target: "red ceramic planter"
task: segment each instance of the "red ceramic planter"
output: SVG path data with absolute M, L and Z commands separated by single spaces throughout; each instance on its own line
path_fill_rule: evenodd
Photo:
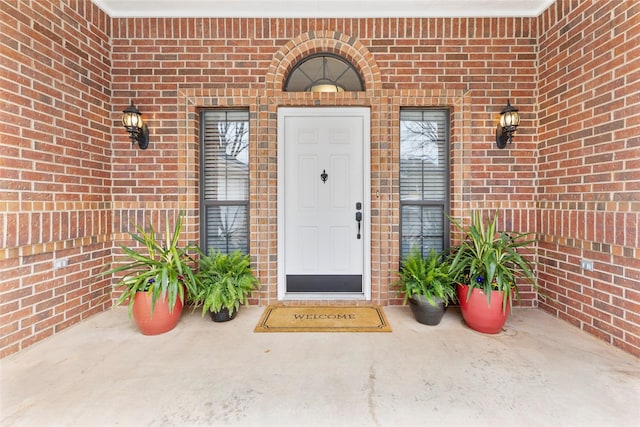
M 506 310 L 503 310 L 503 291 L 491 291 L 490 303 L 487 302 L 487 296 L 482 289 L 473 288 L 471 294 L 467 300 L 469 285 L 458 284 L 457 291 L 458 297 L 463 318 L 468 326 L 473 329 L 482 333 L 493 334 L 499 333 L 502 329 L 510 313 L 511 306 L 510 302 L 507 303 Z
M 181 316 L 183 305 L 179 298 L 176 299 L 176 303 L 171 314 L 169 311 L 169 307 L 167 298 L 157 300 L 152 314 L 151 307 L 152 298 L 150 293 L 146 292 L 136 292 L 133 308 L 133 317 L 141 333 L 145 335 L 158 335 L 172 330 L 177 324 Z

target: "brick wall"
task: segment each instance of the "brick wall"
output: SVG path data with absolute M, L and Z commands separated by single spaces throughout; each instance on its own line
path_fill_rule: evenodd
M 110 279 L 96 280 L 95 274 L 111 256 L 111 119 L 110 18 L 90 2 L 22 1 L 4 1 L 0 12 L 2 57 L 0 71 L 2 112 L 0 154 L 0 350 L 1 357 L 26 347 L 110 306 Z M 69 266 L 54 269 L 54 263 L 67 261 Z
M 543 309 L 606 341 L 640 356 L 640 24 L 640 3 L 631 1 L 615 0 L 603 2 L 594 0 L 576 2 L 562 1 L 547 10 L 537 21 L 540 29 L 539 108 L 539 181 L 540 281 L 550 299 L 539 303 Z M 593 260 L 594 271 L 584 271 L 579 264 L 582 259 Z
M 502 209 L 501 229 L 540 232 L 541 282 L 557 302 L 543 301 L 542 307 L 631 352 L 637 353 L 638 308 L 637 151 L 638 117 L 636 45 L 637 13 L 631 2 L 570 2 L 575 10 L 564 10 L 564 0 L 538 18 L 438 19 L 111 19 L 87 1 L 60 0 L 52 2 L 6 2 L 9 10 L 2 10 L 3 54 L 2 83 L 7 96 L 3 98 L 1 185 L 3 243 L 0 261 L 1 356 L 17 351 L 111 304 L 110 283 L 95 276 L 114 252 L 112 242 L 125 242 L 130 222 L 162 228 L 180 210 L 186 211 L 186 241 L 198 240 L 198 112 L 200 108 L 247 107 L 251 116 L 251 255 L 262 286 L 251 302 L 263 305 L 276 299 L 277 261 L 277 106 L 367 106 L 371 107 L 372 203 L 372 288 L 374 301 L 387 305 L 401 302 L 388 287 L 398 263 L 398 114 L 401 107 L 449 107 L 451 111 L 451 187 L 453 216 L 466 217 L 469 208 Z M 365 93 L 326 94 L 287 93 L 280 90 L 286 74 L 298 59 L 317 51 L 337 52 L 352 61 L 366 79 Z M 119 123 L 121 112 L 133 99 L 151 127 L 151 144 L 144 152 L 133 146 Z M 495 124 L 507 100 L 520 109 L 522 120 L 512 146 L 500 151 L 495 146 Z M 611 51 L 607 36 L 614 42 L 612 72 L 606 72 L 591 53 L 574 64 L 565 50 L 584 44 L 582 53 Z M 582 256 L 596 260 L 596 272 L 584 277 L 575 265 Z M 524 287 L 524 305 L 536 306 L 535 292 Z M 68 257 L 70 266 L 53 271 L 53 260 Z M 609 27 L 578 23 L 599 21 L 603 14 L 611 18 Z M 585 170 L 595 175 L 577 185 Z M 596 227 L 578 227 L 580 218 Z M 580 116 L 580 110 L 593 111 L 593 117 Z M 613 170 L 614 159 L 625 164 Z M 624 118 L 623 107 L 633 112 Z
M 151 147 L 144 152 L 132 150 L 124 132 L 114 130 L 114 211 L 117 219 L 119 209 L 145 211 L 161 207 L 185 210 L 194 232 L 189 238 L 196 241 L 198 226 L 198 140 L 197 113 L 199 108 L 220 107 L 244 107 L 250 109 L 254 152 L 250 153 L 252 165 L 250 185 L 251 253 L 262 287 L 252 302 L 264 304 L 274 301 L 277 292 L 277 106 L 367 106 L 371 108 L 372 202 L 372 296 L 380 304 L 399 303 L 398 295 L 388 289 L 398 265 L 398 183 L 399 131 L 397 118 L 400 107 L 451 107 L 454 124 L 452 128 L 453 199 L 454 214 L 466 217 L 469 207 L 504 208 L 504 228 L 535 232 L 536 64 L 536 28 L 534 19 L 237 19 L 114 19 L 113 42 L 113 88 L 114 122 L 132 98 L 139 105 L 152 129 Z M 365 80 L 365 93 L 323 94 L 281 92 L 283 82 L 296 61 L 321 50 L 340 54 L 356 65 Z M 508 99 L 522 111 L 522 129 L 513 148 L 499 151 L 495 146 L 495 123 Z M 523 305 L 536 305 L 535 294 L 525 287 Z M 145 181 L 131 189 L 131 184 L 141 177 Z

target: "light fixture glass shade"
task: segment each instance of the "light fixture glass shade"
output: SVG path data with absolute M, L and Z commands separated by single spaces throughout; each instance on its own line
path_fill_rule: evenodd
M 126 127 L 134 127 L 141 128 L 143 123 L 143 120 L 140 114 L 130 113 L 125 113 L 123 116 L 123 125 Z
M 317 84 L 313 86 L 311 86 L 310 91 L 313 92 L 344 92 L 344 88 L 334 84 Z
M 122 123 L 126 130 L 128 132 L 133 143 L 138 142 L 139 147 L 142 149 L 147 149 L 149 142 L 149 131 L 148 126 L 143 122 L 142 115 L 138 109 L 137 110 L 132 100 L 130 106 L 123 110 Z
M 123 110 L 123 114 L 122 121 L 124 127 L 129 131 L 139 129 L 143 127 L 143 123 L 142 116 L 140 112 L 134 105 L 132 101 L 130 106 Z
M 518 126 L 520 121 L 519 114 L 515 111 L 511 111 L 513 112 L 507 112 L 503 114 L 501 114 L 500 121 L 501 126 L 505 127 L 508 126 Z
M 496 128 L 496 141 L 498 148 L 505 148 L 507 143 L 511 143 L 513 135 L 517 128 L 520 122 L 520 118 L 518 113 L 518 109 L 511 107 L 509 100 L 506 107 L 500 112 L 499 123 Z
M 518 113 L 518 109 L 512 107 L 508 100 L 506 107 L 501 111 L 500 120 L 500 126 L 504 127 L 511 126 L 519 126 L 520 118 Z
M 503 115 L 504 121 L 506 126 L 517 126 L 519 123 L 519 117 L 518 113 L 514 111 L 515 112 L 508 112 Z

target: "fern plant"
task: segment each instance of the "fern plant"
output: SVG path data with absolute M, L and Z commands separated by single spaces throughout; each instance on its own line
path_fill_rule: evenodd
M 427 257 L 423 258 L 418 248 L 414 247 L 406 258 L 403 259 L 401 268 L 398 274 L 399 278 L 395 284 L 404 294 L 403 304 L 406 304 L 409 299 L 416 295 L 422 295 L 433 306 L 437 305 L 436 299 L 440 299 L 447 305 L 456 300 L 456 290 L 455 283 L 449 272 L 449 265 L 435 249 L 431 249 Z
M 227 254 L 219 251 L 211 250 L 209 254 L 202 253 L 199 262 L 199 270 L 197 274 L 198 282 L 198 287 L 194 295 L 194 302 L 198 305 L 202 305 L 202 315 L 208 312 L 218 313 L 225 307 L 228 311 L 230 316 L 239 309 L 240 305 L 248 303 L 248 297 L 254 289 L 258 288 L 258 281 L 252 272 L 249 255 L 236 251 Z

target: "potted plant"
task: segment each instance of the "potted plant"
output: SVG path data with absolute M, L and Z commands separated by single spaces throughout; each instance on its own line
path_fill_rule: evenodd
M 227 321 L 234 318 L 241 304 L 248 304 L 248 297 L 252 291 L 258 287 L 258 281 L 252 272 L 249 255 L 236 251 L 228 254 L 211 249 L 209 254 L 201 254 L 199 262 L 198 281 L 198 286 L 194 295 L 194 302 L 198 305 L 202 305 L 202 315 L 208 312 L 213 320 L 219 322 Z
M 403 304 L 409 303 L 416 320 L 420 323 L 428 325 L 435 325 L 439 324 L 449 303 L 456 300 L 456 287 L 449 270 L 449 265 L 435 249 L 431 249 L 427 257 L 423 258 L 418 248 L 414 247 L 402 262 L 401 268 L 398 274 L 399 278 L 395 285 L 404 293 Z
M 498 211 L 484 224 L 480 211 L 471 211 L 469 228 L 452 219 L 453 224 L 465 234 L 464 242 L 455 250 L 455 255 L 451 262 L 451 271 L 458 280 L 458 297 L 464 321 L 473 329 L 485 333 L 497 333 L 501 331 L 509 315 L 514 296 L 519 299 L 518 289 L 516 285 L 517 279 L 527 279 L 536 287 L 536 283 L 531 262 L 517 251 L 535 242 L 527 237 L 532 233 L 509 233 L 496 230 Z
M 125 288 L 117 301 L 118 305 L 127 301 L 129 314 L 135 321 L 142 333 L 146 335 L 154 335 L 166 332 L 174 328 L 180 319 L 186 293 L 195 291 L 197 278 L 190 266 L 194 261 L 187 251 L 197 248 L 191 245 L 183 248 L 178 245 L 182 226 L 182 214 L 180 213 L 171 233 L 168 222 L 164 241 L 157 240 L 153 226 L 147 231 L 135 224 L 136 233 L 129 232 L 130 236 L 144 247 L 144 252 L 120 245 L 130 262 L 101 273 L 103 275 L 125 273 L 116 285 Z

